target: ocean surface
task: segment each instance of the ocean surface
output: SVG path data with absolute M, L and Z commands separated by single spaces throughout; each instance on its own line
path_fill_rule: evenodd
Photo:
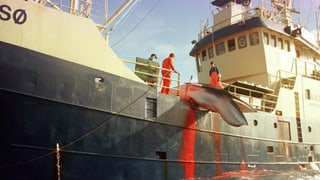
M 222 180 L 320 180 L 320 171 L 316 170 L 306 170 L 304 171 L 268 171 L 262 172 L 264 171 L 255 172 L 243 175 L 243 174 L 228 175 L 217 177 L 207 179 L 209 180 L 215 180 L 213 179 Z

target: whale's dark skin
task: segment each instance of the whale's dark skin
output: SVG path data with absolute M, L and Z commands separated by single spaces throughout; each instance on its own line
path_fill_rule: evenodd
M 200 107 L 214 112 L 218 112 L 225 122 L 233 126 L 237 127 L 248 124 L 243 112 L 257 112 L 250 105 L 222 89 L 219 89 L 208 85 L 200 84 L 195 84 L 189 83 L 181 87 L 180 92 L 180 98 L 187 101 L 191 104 L 196 104 Z

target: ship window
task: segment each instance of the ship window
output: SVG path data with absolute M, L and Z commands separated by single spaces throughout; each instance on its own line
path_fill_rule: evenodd
M 197 68 L 198 72 L 201 72 L 202 70 L 202 64 L 200 60 L 200 53 L 198 53 L 196 57 Z
M 217 56 L 218 55 L 220 55 L 225 53 L 226 52 L 225 47 L 225 46 L 224 42 L 222 42 L 216 45 Z
M 275 35 L 271 35 L 271 41 L 270 42 L 271 46 L 276 47 L 277 47 L 276 40 L 276 39 Z
M 239 49 L 244 48 L 247 46 L 247 42 L 246 37 L 244 34 L 242 37 L 241 35 L 238 39 L 238 43 Z
M 213 47 L 211 47 L 208 49 L 209 57 L 209 58 L 213 58 L 214 56 L 214 52 Z
M 269 45 L 269 37 L 268 33 L 264 32 L 264 43 L 268 45 Z
M 152 119 L 157 117 L 157 99 L 151 98 L 146 98 L 146 102 L 145 113 L 146 118 L 148 118 Z
M 290 51 L 290 42 L 287 40 L 284 41 L 284 46 L 289 53 Z
M 306 89 L 306 94 L 305 92 L 306 98 L 306 99 L 310 100 L 311 98 L 311 94 L 310 89 Z
M 258 32 L 253 32 L 255 33 L 251 33 L 249 36 L 250 41 L 250 45 L 253 46 L 259 44 L 259 36 Z
M 267 152 L 269 153 L 273 153 L 274 151 L 274 147 L 272 146 L 267 146 Z
M 234 39 L 230 39 L 229 41 L 228 39 L 228 49 L 229 53 L 230 51 L 234 51 L 235 49 L 235 40 Z
M 156 151 L 156 158 L 159 159 L 167 159 L 167 153 L 162 151 Z
M 202 50 L 202 60 L 205 61 L 207 60 L 207 53 L 205 49 L 203 52 Z
M 282 38 L 278 38 L 278 47 L 279 49 L 283 49 L 283 39 Z

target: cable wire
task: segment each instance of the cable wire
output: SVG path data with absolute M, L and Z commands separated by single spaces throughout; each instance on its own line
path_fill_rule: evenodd
M 158 0 L 154 5 L 140 20 L 141 21 L 136 22 L 138 23 L 132 27 L 125 35 L 112 45 L 111 46 L 112 48 L 116 46 L 129 35 L 139 26 L 137 25 L 140 25 L 151 12 L 156 8 L 160 1 L 161 0 Z
M 82 135 L 76 138 L 72 141 L 65 145 L 61 147 L 60 146 L 60 150 L 63 150 L 68 147 L 83 139 L 93 133 L 97 130 L 103 127 L 107 124 L 114 118 L 119 116 L 121 112 L 122 112 L 134 104 L 148 93 L 154 87 L 149 87 L 146 91 L 139 96 L 130 103 L 118 111 L 115 115 L 108 118 L 104 121 L 88 131 Z M 39 156 L 31 159 L 20 162 L 14 164 L 6 165 L 0 165 L 0 168 L 9 168 L 21 166 L 38 160 L 42 159 L 55 153 L 55 150 L 54 150 L 50 152 Z

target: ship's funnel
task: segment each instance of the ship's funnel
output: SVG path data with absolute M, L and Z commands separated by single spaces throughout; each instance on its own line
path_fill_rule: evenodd
M 188 83 L 180 88 L 180 99 L 187 101 L 192 105 L 196 104 L 200 107 L 214 112 L 218 112 L 225 121 L 229 124 L 233 126 L 240 126 L 248 124 L 243 112 L 257 112 L 251 106 L 238 98 L 223 90 L 215 88 L 211 86 L 203 84 L 198 84 Z

